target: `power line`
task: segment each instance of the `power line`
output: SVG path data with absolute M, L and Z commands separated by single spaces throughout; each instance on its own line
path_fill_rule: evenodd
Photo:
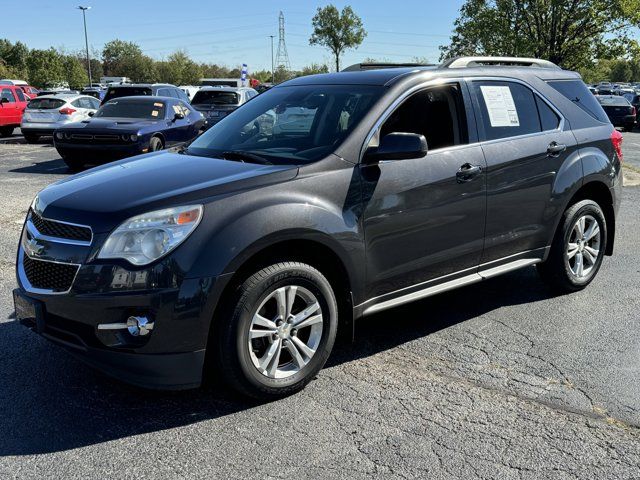
M 284 15 L 282 11 L 280 11 L 279 18 L 279 40 L 276 59 L 276 63 L 278 68 L 283 67 L 286 71 L 290 71 L 290 63 L 286 45 L 285 40 L 285 30 Z

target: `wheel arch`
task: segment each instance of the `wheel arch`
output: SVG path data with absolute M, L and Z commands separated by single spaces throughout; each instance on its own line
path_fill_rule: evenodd
M 606 184 L 600 181 L 594 180 L 582 185 L 571 198 L 567 204 L 564 211 L 576 203 L 583 200 L 591 200 L 597 202 L 603 211 L 607 225 L 607 240 L 605 254 L 609 256 L 613 254 L 613 250 L 615 238 L 615 233 L 616 223 L 613 201 L 613 197 L 609 188 Z

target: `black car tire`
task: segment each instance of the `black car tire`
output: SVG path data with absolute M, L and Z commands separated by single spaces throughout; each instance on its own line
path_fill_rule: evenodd
M 591 200 L 583 200 L 572 205 L 565 211 L 553 241 L 547 260 L 537 265 L 537 269 L 541 277 L 558 293 L 566 293 L 578 291 L 584 289 L 595 277 L 600 268 L 607 247 L 607 226 L 605 217 L 601 208 L 597 203 Z M 599 228 L 599 245 L 597 257 L 589 273 L 583 277 L 579 277 L 573 272 L 568 254 L 569 243 L 574 234 L 574 226 L 577 220 L 588 215 L 595 220 Z
M 8 126 L 10 127 L 0 127 L 0 137 L 7 137 L 12 135 L 14 128 L 13 126 Z
M 276 399 L 299 391 L 316 376 L 326 362 L 333 347 L 336 335 L 338 318 L 338 308 L 333 290 L 327 279 L 315 268 L 307 264 L 296 262 L 282 262 L 264 268 L 251 275 L 237 288 L 235 296 L 218 320 L 214 345 L 217 369 L 221 372 L 226 383 L 241 394 L 263 400 Z M 294 285 L 311 292 L 319 304 L 322 317 L 322 332 L 315 352 L 306 365 L 290 376 L 283 378 L 271 378 L 265 373 L 260 372 L 253 362 L 249 347 L 249 333 L 254 318 L 263 302 L 281 288 Z M 275 340 L 267 336 L 263 341 L 273 344 Z M 283 356 L 278 356 L 276 360 L 281 360 Z
M 38 135 L 32 134 L 23 134 L 25 140 L 28 144 L 32 144 L 37 143 L 40 137 Z
M 70 171 L 75 173 L 81 171 L 85 166 L 85 162 L 78 158 L 73 156 L 65 155 L 62 158 Z
M 155 136 L 150 139 L 149 146 L 149 152 L 153 152 L 158 151 L 163 149 L 164 147 L 162 140 L 158 137 Z
M 624 127 L 624 129 L 625 131 L 632 132 L 635 126 L 634 124 L 629 124 Z

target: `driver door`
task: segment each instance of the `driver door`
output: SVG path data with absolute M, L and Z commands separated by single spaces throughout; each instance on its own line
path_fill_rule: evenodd
M 379 142 L 383 142 L 386 134 L 399 132 L 422 134 L 427 139 L 428 153 L 420 158 L 361 163 L 360 168 L 364 189 L 364 226 L 367 255 L 368 298 L 383 297 L 395 298 L 445 281 L 472 274 L 476 271 L 483 249 L 486 214 L 486 194 L 485 161 L 483 152 L 469 126 L 474 124 L 468 93 L 465 84 L 453 83 L 426 88 L 408 97 L 385 121 L 378 129 Z M 377 142 L 375 135 L 372 142 L 374 149 Z

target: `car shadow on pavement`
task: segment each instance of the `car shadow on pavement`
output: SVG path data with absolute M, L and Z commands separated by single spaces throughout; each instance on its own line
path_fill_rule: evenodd
M 58 157 L 59 158 L 48 160 L 40 161 L 36 163 L 33 163 L 27 166 L 17 168 L 9 170 L 10 173 L 18 173 L 41 174 L 62 174 L 67 173 L 71 174 L 67 166 L 62 159 Z
M 0 456 L 38 454 L 62 451 L 146 433 L 169 429 L 225 416 L 255 407 L 257 403 L 237 398 L 223 389 L 207 388 L 182 392 L 162 392 L 141 390 L 110 379 L 86 366 L 60 349 L 13 321 L 0 323 L 0 362 L 3 371 L 0 380 Z M 537 277 L 533 269 L 527 269 L 415 303 L 410 306 L 397 308 L 362 320 L 357 326 L 355 342 L 337 344 L 327 367 L 334 367 L 390 349 L 504 306 L 533 302 L 553 296 Z

